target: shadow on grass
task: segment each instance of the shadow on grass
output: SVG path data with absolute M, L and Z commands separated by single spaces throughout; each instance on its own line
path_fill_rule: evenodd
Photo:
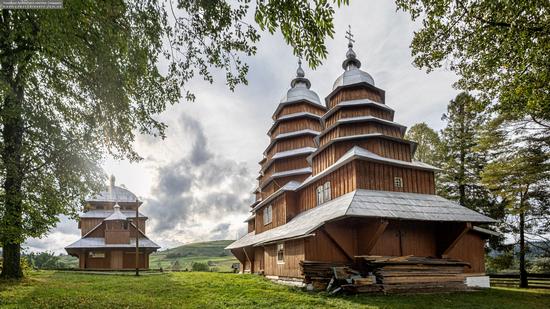
M 341 296 L 336 297 L 347 300 L 356 304 L 373 306 L 383 308 L 496 308 L 500 309 L 507 308 L 550 308 L 550 290 L 523 289 L 507 288 L 493 288 L 475 291 L 433 294 L 404 294 L 370 295 L 364 294 Z

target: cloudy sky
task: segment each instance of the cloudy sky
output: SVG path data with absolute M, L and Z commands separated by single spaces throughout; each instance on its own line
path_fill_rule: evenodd
M 141 211 L 149 217 L 147 229 L 149 237 L 165 248 L 191 242 L 218 239 L 233 239 L 244 232 L 249 207 L 262 153 L 269 141 L 266 133 L 272 122 L 271 115 L 288 88 L 296 70 L 297 60 L 280 35 L 264 34 L 256 55 L 248 60 L 250 67 L 249 86 L 240 85 L 235 92 L 229 91 L 221 77 L 212 85 L 194 80 L 189 87 L 198 96 L 194 103 L 184 102 L 171 107 L 159 117 L 169 125 L 165 141 L 145 136 L 140 136 L 134 145 L 145 160 L 134 164 L 109 160 L 104 165 L 106 172 L 116 176 L 117 184 L 122 184 L 145 201 Z M 356 41 L 354 49 L 362 63 L 362 68 L 373 76 L 378 87 L 386 90 L 386 103 L 396 111 L 396 121 L 407 126 L 423 121 L 439 130 L 443 124 L 440 119 L 448 101 L 458 93 L 452 86 L 457 77 L 446 69 L 427 74 L 413 66 L 409 46 L 414 30 L 419 27 L 405 13 L 397 12 L 393 1 L 353 1 L 350 7 L 338 9 L 335 17 L 336 37 L 327 41 L 329 54 L 323 65 L 314 71 L 305 67 L 306 77 L 311 80 L 313 90 L 323 99 L 331 91 L 333 82 L 342 72 L 341 64 L 347 49 L 347 41 L 344 37 L 347 26 L 351 25 Z M 29 239 L 26 244 L 27 250 L 49 250 L 61 253 L 64 247 L 80 237 L 76 221 L 63 217 L 58 226 L 42 239 Z

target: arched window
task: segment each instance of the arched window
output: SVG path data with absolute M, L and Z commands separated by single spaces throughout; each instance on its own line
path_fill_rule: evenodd
M 331 186 L 330 182 L 325 182 L 323 186 L 323 198 L 324 202 L 331 200 Z

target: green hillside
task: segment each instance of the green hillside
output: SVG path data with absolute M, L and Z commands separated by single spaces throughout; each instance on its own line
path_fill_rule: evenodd
M 231 271 L 231 265 L 239 262 L 232 255 L 229 250 L 223 249 L 234 240 L 219 240 L 217 241 L 201 242 L 188 244 L 154 253 L 150 257 L 149 268 L 156 268 L 171 269 L 176 262 L 177 261 L 181 270 L 190 269 L 193 263 L 204 263 L 208 265 L 212 271 L 216 271 L 227 272 Z

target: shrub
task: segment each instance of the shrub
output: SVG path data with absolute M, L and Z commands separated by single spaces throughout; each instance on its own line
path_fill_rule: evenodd
M 205 263 L 197 262 L 193 262 L 191 266 L 192 271 L 206 272 L 210 271 L 210 270 L 209 266 Z

